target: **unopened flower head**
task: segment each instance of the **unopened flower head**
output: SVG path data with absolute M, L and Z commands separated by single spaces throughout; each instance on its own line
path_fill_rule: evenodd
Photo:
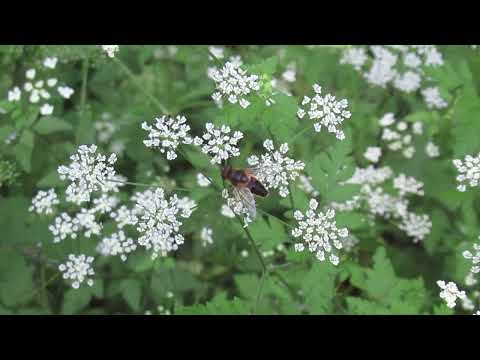
M 93 286 L 93 281 L 90 277 L 94 275 L 95 273 L 91 265 L 94 259 L 93 257 L 82 254 L 77 256 L 73 254 L 69 254 L 67 262 L 59 265 L 59 269 L 63 274 L 63 278 L 71 281 L 73 289 L 78 289 L 85 280 L 88 286 Z
M 138 244 L 151 251 L 153 259 L 159 256 L 166 256 L 168 252 L 177 250 L 179 245 L 184 244 L 184 237 L 179 232 L 182 222 L 179 221 L 179 216 L 188 217 L 192 210 L 180 209 L 178 197 L 174 195 L 168 199 L 165 196 L 164 190 L 156 187 L 155 191 L 147 190 L 141 193 L 136 193 L 132 198 L 135 202 L 135 212 L 138 219 L 137 230 L 141 235 L 138 240 Z
M 237 146 L 239 140 L 243 138 L 243 133 L 236 131 L 232 134 L 229 126 L 223 125 L 217 129 L 212 123 L 206 123 L 206 132 L 201 137 L 196 137 L 194 140 L 194 144 L 201 147 L 203 153 L 212 156 L 211 163 L 214 164 L 221 164 L 222 160 L 226 160 L 232 157 L 240 156 L 240 152 Z
M 303 118 L 306 114 L 310 120 L 314 120 L 314 128 L 316 132 L 320 132 L 323 126 L 329 132 L 335 134 L 337 139 L 342 140 L 345 138 L 345 133 L 339 128 L 345 119 L 349 119 L 351 115 L 350 111 L 346 110 L 349 102 L 345 99 L 338 101 L 332 94 L 326 94 L 325 96 L 321 96 L 321 88 L 318 84 L 314 84 L 313 87 L 315 94 L 312 98 L 305 96 L 297 113 L 298 117 Z
M 193 139 L 189 136 L 190 126 L 186 122 L 186 117 L 178 115 L 177 117 L 173 118 L 165 116 L 156 119 L 156 123 L 152 126 L 147 124 L 146 122 L 142 123 L 142 129 L 143 129 L 149 132 L 148 139 L 143 141 L 146 147 L 159 148 L 161 153 L 167 153 L 167 160 L 174 160 L 177 156 L 175 149 L 181 144 L 191 144 Z
M 480 154 L 476 156 L 467 155 L 463 161 L 458 159 L 453 160 L 453 163 L 457 170 L 459 174 L 456 178 L 459 184 L 458 183 L 457 189 L 462 192 L 466 191 L 467 186 L 474 187 L 479 186 L 480 172 Z
M 120 231 L 102 239 L 97 248 L 100 253 L 105 256 L 115 256 L 119 255 L 122 261 L 127 261 L 127 254 L 128 254 L 136 250 L 137 246 L 133 239 L 126 236 L 124 232 L 121 229 Z
M 437 281 L 437 285 L 441 288 L 440 297 L 440 298 L 444 300 L 449 308 L 454 308 L 456 305 L 456 300 L 459 299 L 463 299 L 467 296 L 466 295 L 464 291 L 460 291 L 457 286 L 454 282 L 445 283 L 445 281 Z
M 243 108 L 249 107 L 250 103 L 247 98 L 252 91 L 258 91 L 260 88 L 257 75 L 250 75 L 237 64 L 230 62 L 226 62 L 223 68 L 219 69 L 217 68 L 212 70 L 210 74 L 215 83 L 216 91 L 212 96 L 212 97 L 216 102 L 223 98 L 234 104 L 238 103 Z
M 119 50 L 119 45 L 101 45 L 102 50 L 106 53 L 108 57 L 113 58 Z
M 59 199 L 53 188 L 46 191 L 40 190 L 32 200 L 32 204 L 29 208 L 29 211 L 34 212 L 38 214 L 52 214 L 54 206 L 59 204 Z
M 301 238 L 301 242 L 295 243 L 295 251 L 302 251 L 306 248 L 311 252 L 316 254 L 317 260 L 324 261 L 328 256 L 328 260 L 334 265 L 338 265 L 339 261 L 339 257 L 336 253 L 336 249 L 342 249 L 343 245 L 342 239 L 348 237 L 348 231 L 346 228 L 338 229 L 336 225 L 335 216 L 335 210 L 329 209 L 324 213 L 322 212 L 316 213 L 318 202 L 314 199 L 310 199 L 309 208 L 304 214 L 297 209 L 294 213 L 294 217 L 298 222 L 298 226 L 292 230 L 292 235 L 296 238 Z
M 70 157 L 71 162 L 69 166 L 59 166 L 58 171 L 61 180 L 69 180 L 70 183 L 66 190 L 67 200 L 76 204 L 90 201 L 91 193 L 99 190 L 103 192 L 114 191 L 118 191 L 117 179 L 115 171 L 112 165 L 117 161 L 116 154 L 111 154 L 108 159 L 103 154 L 96 154 L 97 149 L 96 145 L 86 146 L 88 145 L 81 145 L 75 154 Z
M 276 151 L 272 140 L 268 139 L 264 141 L 263 145 L 267 152 L 259 157 L 254 155 L 249 157 L 248 160 L 249 165 L 254 167 L 253 170 L 255 175 L 262 184 L 268 189 L 278 189 L 280 196 L 284 197 L 288 196 L 289 192 L 288 188 L 289 182 L 293 182 L 300 174 L 299 172 L 303 170 L 306 165 L 301 161 L 296 161 L 285 155 L 288 153 L 288 144 L 284 143 Z

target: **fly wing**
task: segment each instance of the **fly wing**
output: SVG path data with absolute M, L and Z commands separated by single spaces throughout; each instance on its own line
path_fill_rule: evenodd
M 241 201 L 244 207 L 249 211 L 250 217 L 253 220 L 256 216 L 256 206 L 254 197 L 250 190 L 248 188 L 244 187 L 238 188 L 240 187 L 233 187 L 233 192 L 239 201 Z
M 256 177 L 260 174 L 261 170 L 262 169 L 260 165 L 258 165 L 256 166 L 250 167 L 246 169 L 246 172 L 251 174 L 252 175 Z

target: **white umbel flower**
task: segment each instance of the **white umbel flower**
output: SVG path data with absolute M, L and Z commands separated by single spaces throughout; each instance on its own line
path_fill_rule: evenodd
M 476 156 L 467 155 L 463 161 L 458 159 L 453 160 L 453 163 L 459 173 L 459 174 L 456 178 L 459 184 L 458 183 L 457 189 L 462 192 L 466 192 L 467 185 L 471 187 L 475 187 L 479 185 L 480 173 L 480 154 Z
M 19 87 L 17 86 L 12 89 L 13 90 L 8 91 L 8 101 L 11 102 L 15 102 L 20 100 L 21 98 L 21 91 Z
M 127 237 L 122 230 L 112 234 L 108 237 L 103 238 L 96 249 L 104 256 L 115 256 L 119 255 L 122 261 L 127 261 L 127 254 L 128 254 L 136 250 L 137 246 L 133 239 Z
M 399 190 L 399 196 L 403 196 L 410 193 L 422 196 L 424 195 L 423 186 L 423 182 L 418 181 L 412 177 L 408 177 L 404 174 L 401 174 L 393 179 L 393 185 L 395 189 Z
M 447 284 L 443 281 L 437 281 L 437 285 L 443 290 L 440 293 L 440 298 L 444 300 L 449 308 L 453 308 L 456 306 L 456 302 L 457 298 L 463 300 L 466 296 L 465 292 L 464 291 L 460 291 L 457 286 L 454 282 L 450 282 Z
M 53 113 L 54 108 L 55 107 L 49 104 L 45 103 L 40 109 L 40 114 L 45 116 L 50 115 Z
M 320 132 L 323 126 L 328 132 L 335 134 L 337 139 L 342 140 L 345 138 L 344 132 L 339 128 L 345 119 L 349 119 L 351 117 L 351 113 L 346 109 L 348 105 L 348 101 L 344 99 L 337 101 L 334 95 L 328 94 L 321 96 L 321 88 L 318 84 L 314 84 L 313 87 L 315 94 L 312 98 L 305 96 L 297 113 L 298 117 L 303 118 L 306 114 L 310 120 L 314 120 L 314 128 L 316 132 Z
M 114 191 L 118 191 L 118 186 L 116 182 L 117 177 L 113 165 L 117 159 L 115 154 L 111 154 L 108 159 L 104 155 L 96 154 L 97 149 L 96 145 L 86 146 L 88 145 L 81 145 L 75 154 L 70 157 L 71 162 L 69 166 L 61 166 L 57 169 L 61 179 L 71 181 L 66 191 L 67 200 L 78 205 L 84 202 L 90 201 L 91 193 L 99 190 L 103 192 Z
M 441 109 L 445 108 L 449 105 L 448 104 L 441 96 L 438 87 L 430 87 L 423 89 L 421 93 L 428 108 L 433 109 Z
M 214 164 L 221 164 L 222 160 L 226 160 L 232 157 L 240 156 L 240 152 L 237 146 L 239 140 L 243 138 L 243 133 L 236 131 L 231 136 L 231 130 L 229 126 L 223 125 L 219 128 L 217 128 L 211 123 L 206 123 L 206 132 L 201 137 L 196 137 L 194 140 L 194 144 L 201 147 L 203 153 L 212 156 L 211 163 Z
M 290 182 L 292 182 L 301 174 L 298 172 L 304 170 L 305 164 L 301 161 L 296 161 L 285 155 L 288 153 L 288 144 L 286 143 L 282 144 L 277 151 L 275 150 L 272 139 L 265 140 L 263 145 L 267 152 L 261 155 L 260 158 L 254 155 L 249 157 L 248 160 L 249 165 L 254 167 L 254 172 L 259 181 L 268 189 L 278 189 L 280 196 L 284 197 L 288 196 L 289 192 L 288 187 Z
M 103 214 L 112 212 L 112 211 L 118 204 L 120 200 L 115 196 L 110 196 L 106 194 L 102 194 L 99 198 L 95 198 L 93 201 L 94 206 L 92 209 L 93 212 Z
M 68 99 L 73 95 L 74 91 L 73 89 L 67 86 L 59 86 L 57 89 L 59 93 L 63 98 Z
M 95 273 L 91 265 L 94 260 L 94 258 L 90 256 L 86 256 L 83 254 L 77 256 L 73 254 L 69 254 L 67 262 L 59 265 L 59 269 L 62 273 L 63 278 L 71 280 L 73 289 L 78 289 L 85 280 L 88 286 L 93 286 L 93 280 L 88 277 L 95 275 Z
M 116 54 L 119 50 L 119 45 L 101 45 L 102 50 L 106 53 L 108 57 L 113 58 L 114 58 Z
M 29 208 L 29 211 L 34 212 L 38 214 L 53 214 L 53 207 L 59 203 L 58 197 L 53 188 L 52 188 L 47 191 L 40 190 L 32 200 L 32 204 Z
M 138 219 L 134 212 L 126 207 L 127 206 L 123 205 L 111 213 L 110 212 L 110 216 L 116 223 L 118 228 L 121 229 L 127 225 L 136 225 L 138 221 Z
M 426 146 L 425 148 L 425 152 L 429 158 L 435 158 L 439 156 L 440 154 L 439 147 L 433 143 L 434 142 L 429 141 Z
M 172 118 L 165 116 L 154 119 L 157 121 L 153 126 L 149 125 L 145 122 L 142 123 L 142 129 L 148 131 L 148 139 L 143 141 L 145 146 L 153 148 L 159 148 L 161 153 L 167 153 L 167 160 L 174 160 L 177 156 L 175 149 L 181 144 L 191 144 L 193 139 L 189 136 L 190 126 L 186 124 L 187 120 L 184 116 L 177 115 L 179 116 Z
M 182 224 L 179 220 L 179 216 L 183 217 L 187 217 L 191 214 L 191 209 L 180 209 L 179 204 L 179 200 L 175 194 L 168 199 L 165 196 L 164 190 L 156 187 L 155 191 L 147 190 L 141 193 L 137 193 L 131 198 L 136 202 L 134 211 L 138 219 L 137 230 L 141 235 L 138 240 L 138 244 L 144 247 L 152 252 L 152 259 L 162 256 L 166 256 L 169 252 L 177 250 L 179 246 L 184 243 L 184 237 L 178 232 Z
M 78 225 L 78 229 L 84 231 L 84 236 L 89 238 L 93 235 L 100 235 L 102 228 L 102 224 L 97 222 L 95 217 L 95 213 L 93 209 L 87 209 L 83 208 L 77 214 L 73 220 L 73 223 Z
M 354 47 L 347 49 L 343 54 L 341 59 L 340 60 L 340 64 L 349 64 L 353 66 L 355 70 L 359 71 L 363 65 L 364 65 L 368 58 L 366 52 L 364 48 L 359 48 Z
M 471 261 L 472 265 L 471 270 L 470 268 L 470 273 L 475 274 L 479 273 L 480 271 L 480 244 L 474 244 L 473 247 L 474 252 L 472 254 L 472 252 L 468 250 L 464 251 L 462 255 L 466 259 Z
M 77 233 L 79 229 L 78 223 L 73 220 L 67 213 L 62 213 L 54 219 L 54 223 L 49 226 L 49 229 L 52 233 L 54 237 L 53 243 L 58 243 L 63 240 L 69 237 L 73 239 L 77 238 Z
M 202 241 L 202 246 L 206 247 L 208 245 L 213 243 L 213 236 L 212 238 L 213 231 L 211 228 L 207 227 L 203 227 L 201 231 L 200 237 Z
M 295 251 L 302 251 L 306 248 L 311 252 L 316 254 L 318 260 L 323 261 L 327 258 L 334 265 L 338 265 L 339 258 L 335 249 L 342 249 L 343 245 L 342 239 L 348 237 L 348 231 L 346 228 L 338 229 L 336 225 L 335 216 L 335 210 L 329 209 L 324 213 L 320 212 L 316 213 L 318 202 L 314 199 L 310 199 L 309 208 L 304 215 L 299 209 L 294 212 L 294 217 L 298 222 L 298 226 L 292 230 L 292 235 L 296 238 L 300 238 L 303 240 L 295 244 Z
M 212 96 L 215 102 L 219 102 L 220 99 L 224 98 L 233 104 L 239 103 L 241 107 L 245 108 L 249 106 L 249 102 L 247 99 L 248 95 L 253 91 L 258 91 L 260 88 L 257 75 L 250 75 L 237 64 L 230 62 L 226 62 L 223 68 L 219 69 L 217 68 L 210 70 L 210 77 L 215 81 L 216 91 Z
M 44 67 L 51 69 L 54 69 L 56 66 L 58 59 L 59 58 L 53 57 L 48 57 L 44 59 L 43 63 Z
M 366 159 L 371 162 L 376 163 L 378 162 L 382 154 L 381 148 L 379 147 L 368 147 L 365 152 L 364 155 L 365 159 Z
M 399 226 L 399 229 L 403 230 L 408 236 L 413 238 L 413 242 L 416 243 L 422 240 L 430 233 L 432 226 L 430 219 L 427 214 L 419 215 L 413 213 L 409 213 L 401 219 L 402 221 Z

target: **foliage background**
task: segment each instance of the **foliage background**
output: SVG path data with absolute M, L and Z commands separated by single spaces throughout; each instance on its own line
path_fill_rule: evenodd
M 0 231 L 0 314 L 142 314 L 146 313 L 206 314 L 452 314 L 438 296 L 437 279 L 453 280 L 462 285 L 469 268 L 460 253 L 475 241 L 478 235 L 479 191 L 457 192 L 452 160 L 480 151 L 480 130 L 479 113 L 480 56 L 468 46 L 440 46 L 446 65 L 429 73 L 451 105 L 444 111 L 428 111 L 419 95 L 407 95 L 369 86 L 352 67 L 340 65 L 341 47 L 271 46 L 226 46 L 226 55 L 240 55 L 251 70 L 269 76 L 278 76 L 292 60 L 297 64 L 297 80 L 292 89 L 294 97 L 279 95 L 275 106 L 265 107 L 260 100 L 245 110 L 230 105 L 219 110 L 210 98 L 215 86 L 206 75 L 207 67 L 215 64 L 209 57 L 206 46 L 180 46 L 174 55 L 167 46 L 122 46 L 117 58 L 109 59 L 93 46 L 0 46 L 0 93 L 6 96 L 0 102 Z M 181 157 L 170 163 L 157 151 L 146 148 L 142 142 L 145 136 L 139 125 L 161 114 L 166 108 L 172 113 L 182 113 L 188 118 L 194 134 L 200 134 L 205 123 L 226 124 L 245 133 L 241 146 L 242 155 L 233 162 L 242 167 L 251 152 L 258 151 L 271 130 L 279 141 L 288 141 L 295 159 L 303 160 L 322 201 L 343 201 L 359 189 L 340 188 L 338 183 L 349 178 L 357 166 L 367 165 L 362 152 L 378 141 L 378 119 L 387 112 L 424 122 L 428 136 L 434 136 L 441 152 L 440 158 L 430 160 L 419 150 L 410 162 L 391 154 L 382 161 L 396 172 L 403 172 L 424 182 L 426 195 L 414 204 L 432 217 L 432 233 L 421 244 L 416 244 L 387 223 L 379 220 L 372 227 L 361 212 L 342 214 L 338 220 L 359 238 L 359 244 L 336 267 L 290 249 L 279 251 L 265 259 L 276 272 L 262 277 L 261 267 L 242 228 L 236 221 L 219 215 L 221 199 L 212 187 L 201 188 L 196 185 L 197 170 Z M 131 181 L 192 188 L 191 195 L 203 210 L 195 212 L 182 229 L 187 241 L 177 252 L 163 259 L 152 261 L 146 252 L 138 251 L 123 264 L 118 258 L 96 258 L 95 286 L 74 290 L 58 276 L 57 265 L 77 245 L 86 253 L 95 253 L 95 243 L 89 239 L 53 245 L 48 225 L 53 218 L 37 217 L 28 211 L 31 199 L 39 189 L 62 185 L 55 171 L 80 144 L 97 143 L 106 154 L 111 144 L 98 144 L 94 123 L 107 113 L 118 128 L 112 140 L 124 142 L 125 148 L 116 168 Z M 45 56 L 58 56 L 57 76 L 76 90 L 75 94 L 56 109 L 53 116 L 41 119 L 29 110 L 15 111 L 6 99 L 7 90 L 20 83 L 25 70 L 38 64 Z M 352 118 L 342 124 L 348 138 L 341 142 L 328 135 L 309 132 L 290 142 L 304 128 L 296 116 L 298 103 L 316 82 L 339 98 L 348 98 Z M 249 228 L 261 251 L 273 250 L 289 238 L 288 227 L 274 217 L 262 216 Z M 292 214 L 289 200 L 275 195 L 259 201 L 259 207 L 288 222 Z M 218 168 L 210 166 L 207 159 L 192 149 L 186 152 L 190 160 L 219 182 Z M 201 247 L 200 230 L 205 225 L 213 227 L 214 244 Z M 309 197 L 294 186 L 293 199 L 297 209 L 306 209 Z M 14 129 L 18 134 L 16 142 L 8 146 L 4 141 Z M 241 255 L 243 249 L 249 251 L 247 258 Z

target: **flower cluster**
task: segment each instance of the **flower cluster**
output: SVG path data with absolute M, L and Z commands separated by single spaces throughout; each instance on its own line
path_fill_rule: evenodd
M 270 84 L 271 84 L 272 89 L 276 90 L 288 96 L 291 96 L 291 86 L 296 80 L 296 66 L 295 62 L 290 62 L 282 73 L 280 78 L 273 77 Z
M 217 68 L 210 70 L 210 77 L 214 80 L 216 88 L 216 92 L 211 96 L 215 102 L 219 102 L 222 98 L 226 98 L 230 103 L 234 104 L 238 103 L 243 108 L 249 107 L 250 103 L 247 99 L 247 96 L 253 91 L 258 91 L 260 88 L 257 75 L 248 75 L 246 70 L 241 69 L 239 63 L 226 62 L 223 68 L 219 69 Z
M 398 228 L 406 233 L 415 243 L 422 240 L 430 233 L 432 225 L 428 215 L 418 215 L 408 211 L 409 201 L 404 197 L 412 193 L 423 197 L 423 183 L 418 181 L 412 177 L 408 177 L 403 174 L 393 178 L 393 172 L 389 167 L 375 168 L 371 165 L 366 168 L 357 168 L 354 174 L 345 184 L 354 184 L 361 185 L 360 194 L 345 202 L 341 203 L 334 202 L 330 204 L 334 209 L 341 211 L 351 211 L 359 208 L 363 205 L 372 216 L 379 216 L 386 219 L 392 219 L 397 222 Z M 382 185 L 392 177 L 393 189 L 398 190 L 396 195 L 386 192 Z
M 138 218 L 137 229 L 141 236 L 138 239 L 138 244 L 152 251 L 152 258 L 154 259 L 159 256 L 166 256 L 167 253 L 178 249 L 178 246 L 184 243 L 184 237 L 178 233 L 179 229 L 182 224 L 177 217 L 189 218 L 191 212 L 188 208 L 180 209 L 179 200 L 175 194 L 169 200 L 165 196 L 164 189 L 158 188 L 155 191 L 149 190 L 139 193 L 137 192 L 132 198 L 135 202 L 134 212 Z
M 202 241 L 202 244 L 204 247 L 208 245 L 213 243 L 213 236 L 212 238 L 213 231 L 211 228 L 207 227 L 203 227 L 201 231 L 200 237 Z
M 421 92 L 425 102 L 428 108 L 433 109 L 441 109 L 445 108 L 449 105 L 448 104 L 442 97 L 438 88 L 439 87 L 430 87 L 423 89 Z
M 58 196 L 53 188 L 46 191 L 39 191 L 36 195 L 32 200 L 32 204 L 29 208 L 29 211 L 34 212 L 38 214 L 52 214 L 54 206 L 59 204 Z
M 462 192 L 466 191 L 467 186 L 474 187 L 478 186 L 480 178 L 480 154 L 476 156 L 467 155 L 462 162 L 459 158 L 452 161 L 457 170 L 459 174 L 456 179 L 459 183 L 457 189 Z
M 346 109 L 348 105 L 348 101 L 344 99 L 337 101 L 335 96 L 328 94 L 321 96 L 321 88 L 318 84 L 314 84 L 313 87 L 315 94 L 312 98 L 304 96 L 302 103 L 297 113 L 298 117 L 302 119 L 306 114 L 312 120 L 314 121 L 314 128 L 316 132 L 320 132 L 323 126 L 329 132 L 335 134 L 337 139 L 342 140 L 345 138 L 345 134 L 339 127 L 345 119 L 349 119 L 351 117 L 351 113 Z
M 414 146 L 412 145 L 413 135 L 419 135 L 423 134 L 423 127 L 421 122 L 414 122 L 410 128 L 408 123 L 404 121 L 397 121 L 395 118 L 393 113 L 387 113 L 379 120 L 379 124 L 383 127 L 381 138 L 387 145 L 388 149 L 395 151 L 401 151 L 405 158 L 412 158 L 415 152 Z
M 54 77 L 50 74 L 50 70 L 55 69 L 58 59 L 54 57 L 50 58 L 46 57 L 43 62 L 43 69 L 38 69 L 32 68 L 26 71 L 25 76 L 26 80 L 22 87 L 28 98 L 28 102 L 31 104 L 38 104 L 40 113 L 42 116 L 52 115 L 55 106 L 51 104 L 52 102 L 54 93 L 51 93 L 55 88 L 60 96 L 65 99 L 69 99 L 73 95 L 74 91 L 73 89 L 65 85 L 60 85 L 58 79 Z M 9 102 L 17 102 L 21 100 L 22 94 L 22 89 L 18 86 L 16 86 L 8 92 L 7 98 Z
M 107 256 L 111 255 L 112 256 L 120 255 L 122 261 L 127 261 L 127 254 L 132 252 L 136 250 L 137 246 L 133 239 L 127 237 L 123 231 L 120 231 L 102 239 L 97 248 L 100 254 Z
M 280 196 L 285 197 L 289 194 L 288 186 L 290 181 L 294 181 L 299 175 L 299 171 L 303 171 L 305 164 L 301 161 L 296 161 L 286 156 L 289 149 L 287 143 L 282 144 L 278 150 L 276 151 L 272 140 L 268 139 L 264 141 L 263 145 L 267 152 L 259 157 L 253 155 L 248 158 L 248 164 L 253 167 L 254 174 L 263 185 L 268 189 L 278 189 Z
M 453 308 L 456 306 L 456 302 L 457 298 L 462 300 L 465 299 L 466 295 L 464 291 L 460 291 L 457 286 L 454 282 L 445 283 L 445 281 L 437 281 L 437 285 L 443 290 L 440 293 L 440 298 L 444 300 L 449 308 Z
M 294 218 L 298 221 L 298 226 L 292 230 L 292 235 L 296 238 L 301 237 L 302 241 L 295 244 L 295 251 L 303 251 L 306 247 L 311 252 L 316 254 L 317 260 L 324 261 L 328 255 L 328 260 L 334 265 L 338 265 L 340 259 L 336 253 L 335 249 L 342 249 L 343 245 L 342 239 L 348 237 L 348 231 L 346 228 L 338 229 L 336 225 L 335 216 L 335 210 L 331 209 L 327 209 L 325 213 L 322 212 L 316 213 L 318 202 L 314 199 L 310 199 L 309 208 L 304 214 L 297 209 L 294 213 Z
M 206 132 L 201 137 L 195 137 L 193 143 L 198 146 L 201 146 L 202 152 L 208 155 L 213 154 L 211 161 L 212 164 L 219 164 L 224 160 L 226 160 L 232 157 L 240 156 L 240 152 L 237 146 L 239 140 L 243 138 L 243 133 L 236 131 L 231 136 L 231 130 L 229 126 L 223 125 L 219 128 L 217 128 L 211 123 L 206 123 Z
M 97 149 L 96 145 L 86 146 L 88 145 L 80 145 L 76 154 L 73 154 L 70 158 L 72 162 L 67 166 L 62 165 L 57 169 L 61 180 L 69 179 L 70 183 L 66 190 L 67 200 L 78 205 L 84 202 L 90 201 L 91 193 L 100 190 L 103 192 L 118 191 L 118 182 L 115 170 L 112 166 L 117 159 L 114 153 L 109 156 L 108 160 L 104 155 L 96 154 Z
M 366 159 L 371 162 L 376 163 L 378 162 L 382 154 L 381 148 L 379 147 L 368 147 L 364 154 L 365 159 Z
M 473 252 L 467 250 L 462 253 L 464 254 L 462 254 L 464 258 L 471 261 L 472 262 L 472 266 L 470 270 L 471 275 L 472 274 L 476 274 L 480 272 L 480 244 L 473 244 L 473 249 L 475 253 L 471 253 Z
M 73 254 L 70 254 L 65 264 L 60 264 L 59 269 L 63 274 L 63 279 L 70 279 L 72 282 L 72 288 L 78 289 L 81 283 L 82 283 L 86 280 L 87 286 L 92 286 L 94 281 L 88 277 L 95 275 L 95 273 L 91 265 L 94 259 L 93 257 L 89 256 L 88 257 L 83 254 L 77 256 Z
M 408 93 L 414 92 L 422 88 L 429 79 L 425 74 L 424 68 L 429 67 L 435 67 L 443 65 L 443 57 L 436 47 L 432 45 L 388 45 L 384 46 L 376 45 L 372 45 L 367 48 L 361 47 L 352 47 L 345 50 L 340 61 L 341 64 L 349 64 L 356 70 L 372 85 L 383 87 L 390 85 L 399 90 Z M 422 94 L 426 103 L 429 108 L 443 108 L 447 106 L 446 102 L 441 97 L 436 87 L 429 86 L 422 89 Z M 373 55 L 370 61 L 367 51 Z
M 148 131 L 148 140 L 144 140 L 143 142 L 146 147 L 159 148 L 162 153 L 167 153 L 167 160 L 174 160 L 177 156 L 175 149 L 181 144 L 191 144 L 193 140 L 188 134 L 190 130 L 190 126 L 186 124 L 186 117 L 178 115 L 177 117 L 173 118 L 165 116 L 156 119 L 156 122 L 154 126 L 149 125 L 145 122 L 142 123 L 142 129 Z
M 109 58 L 114 58 L 116 53 L 119 51 L 119 45 L 101 45 L 102 50 L 106 53 Z
M 426 146 L 425 149 L 425 153 L 426 153 L 428 157 L 433 158 L 440 156 L 440 154 L 439 147 L 436 145 L 431 141 L 429 141 Z

